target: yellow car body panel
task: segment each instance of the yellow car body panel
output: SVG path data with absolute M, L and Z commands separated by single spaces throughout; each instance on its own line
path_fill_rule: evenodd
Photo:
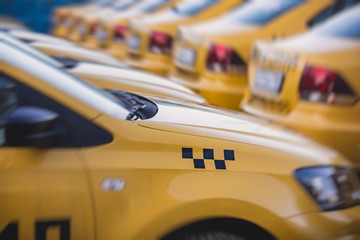
M 150 0 L 145 0 L 126 11 L 121 12 L 108 17 L 103 17 L 99 20 L 99 24 L 97 30 L 93 35 L 89 35 L 85 41 L 84 46 L 92 49 L 96 49 L 103 50 L 107 53 L 117 58 L 122 59 L 126 56 L 125 38 L 123 41 L 116 41 L 114 28 L 119 25 L 125 27 L 127 27 L 129 20 L 151 14 L 155 14 L 159 12 L 163 11 L 175 5 L 180 0 L 163 1 L 162 5 L 159 6 L 149 12 L 142 9 L 146 4 L 150 4 L 155 1 Z M 102 34 L 98 33 L 102 32 Z
M 178 39 L 175 43 L 173 60 L 170 73 L 170 78 L 174 81 L 188 87 L 201 94 L 211 104 L 236 110 L 239 106 L 247 85 L 247 71 L 246 67 L 251 47 L 254 41 L 258 39 L 271 39 L 282 38 L 308 29 L 308 23 L 312 18 L 335 2 L 332 0 L 311 0 L 305 1 L 263 25 L 239 23 L 235 22 L 225 15 L 219 18 L 192 26 L 180 28 L 181 39 Z M 240 57 L 244 64 L 243 68 L 233 73 L 218 72 L 213 70 L 207 69 L 207 62 L 208 52 L 212 44 L 218 44 L 230 48 Z M 185 48 L 195 51 L 196 58 L 193 65 L 185 65 L 180 63 L 177 59 L 179 55 L 179 48 Z M 244 5 L 252 3 L 244 3 Z
M 0 178 L 2 183 L 0 189 L 0 232 L 21 239 L 35 240 L 61 237 L 65 240 L 74 239 L 173 239 L 171 233 L 180 228 L 204 220 L 212 221 L 213 230 L 218 229 L 223 218 L 234 224 L 233 233 L 244 234 L 252 227 L 256 228 L 254 234 L 263 239 L 339 239 L 343 237 L 358 239 L 360 232 L 358 227 L 360 206 L 326 212 L 322 210 L 293 176 L 295 169 L 317 166 L 340 166 L 346 168 L 354 166 L 335 152 L 276 126 L 252 119 L 247 116 L 201 106 L 161 100 L 150 100 L 158 106 L 155 116 L 145 119 L 125 120 L 128 111 L 111 97 L 99 90 L 25 53 L 3 41 L 0 44 L 2 55 L 0 69 L 2 74 L 1 83 L 11 82 L 13 88 L 1 91 L 15 91 L 23 102 L 6 102 L 20 111 L 24 104 L 29 104 L 29 91 L 32 106 L 58 112 L 58 121 L 74 131 L 65 131 L 63 139 L 51 146 L 38 148 L 27 145 L 11 146 L 11 134 L 4 137 L 0 149 Z M 76 128 L 84 127 L 80 123 L 86 123 L 88 131 L 73 147 L 67 138 L 78 132 Z M 89 138 L 97 141 L 102 138 L 102 134 L 91 134 L 94 128 L 112 134 L 110 138 L 96 144 L 82 146 Z M 207 159 L 204 167 L 198 168 L 193 158 Z M 69 111 L 78 119 L 74 122 L 65 116 Z M 0 127 L 8 129 L 13 118 L 9 117 L 6 124 Z M 217 160 L 226 162 L 225 168 L 218 168 Z M 359 184 L 359 179 L 351 179 L 354 184 Z M 5 111 L 5 117 L 14 113 Z M 37 101 L 45 97 L 49 101 Z
M 213 3 L 213 4 L 202 9 L 199 12 L 192 16 L 176 14 L 175 10 L 170 9 L 156 14 L 133 21 L 129 26 L 129 30 L 127 36 L 127 46 L 131 40 L 130 36 L 133 35 L 137 36 L 141 39 L 141 43 L 138 49 L 126 48 L 127 56 L 124 63 L 135 68 L 151 72 L 163 76 L 167 76 L 169 70 L 171 59 L 171 54 L 156 54 L 148 50 L 151 31 L 159 31 L 168 35 L 173 39 L 175 39 L 178 27 L 182 24 L 191 24 L 213 18 L 229 10 L 238 4 L 242 0 L 221 0 Z M 191 0 L 178 3 L 180 7 L 182 4 L 191 3 Z
M 242 103 L 242 110 L 259 117 L 279 123 L 300 131 L 309 136 L 337 150 L 356 163 L 360 167 L 360 124 L 359 120 L 360 114 L 360 102 L 344 105 L 340 104 L 329 104 L 321 102 L 313 102 L 302 99 L 299 92 L 302 75 L 306 66 L 311 66 L 329 69 L 339 75 L 350 88 L 358 99 L 360 92 L 360 85 L 358 81 L 360 74 L 359 66 L 360 42 L 357 38 L 335 37 L 318 34 L 314 34 L 310 32 L 291 39 L 270 44 L 260 43 L 256 44 L 253 51 L 254 55 L 249 67 L 249 88 Z M 284 74 L 284 81 L 281 91 L 277 94 L 264 91 L 256 90 L 255 85 L 256 73 L 258 69 L 269 70 L 269 75 L 273 72 Z M 358 13 L 360 8 L 357 5 Z M 283 54 L 282 58 L 279 54 Z

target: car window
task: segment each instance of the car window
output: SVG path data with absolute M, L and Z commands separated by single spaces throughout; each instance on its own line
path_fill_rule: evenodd
M 194 15 L 200 12 L 209 7 L 217 2 L 217 0 L 186 0 L 176 5 L 173 9 L 173 11 L 181 15 L 187 15 L 189 16 Z
M 304 2 L 304 0 L 253 0 L 251 1 L 247 1 L 242 4 L 235 9 L 230 12 L 226 17 L 231 20 L 239 23 L 260 24 L 265 24 L 284 13 L 290 10 L 296 6 Z
M 145 13 L 154 11 L 160 7 L 167 3 L 168 2 L 163 0 L 159 0 L 157 1 L 146 1 L 142 3 L 140 3 L 136 8 L 142 12 L 146 12 Z
M 360 21 L 360 4 L 357 4 L 356 7 L 351 8 L 341 13 L 334 16 L 334 17 L 312 29 L 309 34 L 328 36 L 340 37 L 349 38 L 360 38 L 360 27 L 359 29 Z
M 5 132 L 4 127 L 5 119 L 9 112 L 10 112 L 16 108 L 19 104 L 18 98 L 15 90 L 14 89 L 15 85 L 12 82 L 5 78 L 0 75 L 0 146 L 4 144 L 5 142 Z
M 119 3 L 114 5 L 113 9 L 117 10 L 118 11 L 125 10 L 134 5 L 137 1 L 138 0 L 125 0 L 127 1 L 122 1 Z
M 311 27 L 323 21 L 339 12 L 356 4 L 360 2 L 360 0 L 343 0 L 335 3 L 329 7 L 322 11 L 313 18 L 308 22 L 308 26 Z

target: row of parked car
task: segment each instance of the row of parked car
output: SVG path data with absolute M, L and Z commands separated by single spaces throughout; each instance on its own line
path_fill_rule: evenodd
M 360 21 L 358 0 L 312 0 L 308 1 L 298 0 L 250 1 L 228 0 L 171 1 L 157 0 L 140 1 L 132 0 L 118 0 L 116 1 L 98 1 L 87 5 L 61 8 L 54 12 L 55 24 L 53 34 L 70 40 L 88 48 L 102 51 L 122 60 L 125 65 L 167 77 L 173 82 L 178 83 L 200 94 L 210 104 L 226 108 L 243 111 L 260 118 L 273 121 L 300 131 L 337 150 L 360 165 L 360 147 L 359 96 L 360 86 L 356 80 L 360 73 L 359 40 L 360 34 L 356 26 Z
M 356 239 L 360 237 L 359 121 L 358 84 L 355 79 L 359 74 L 359 33 L 356 27 L 360 22 L 360 5 L 353 1 L 251 0 L 247 1 L 203 0 L 194 1 L 122 0 L 101 0 L 82 5 L 60 8 L 55 11 L 53 33 L 61 38 L 33 32 L 16 24 L 0 22 L 0 183 L 0 239 L 161 239 L 165 240 L 300 239 Z M 302 135 L 308 135 L 332 148 L 326 147 Z M 308 31 L 295 36 L 290 35 L 304 31 L 310 26 L 314 26 Z

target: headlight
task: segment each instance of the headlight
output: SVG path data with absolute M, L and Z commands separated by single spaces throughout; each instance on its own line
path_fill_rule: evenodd
M 353 170 L 348 168 L 329 166 L 321 166 L 319 167 L 315 167 L 299 169 L 295 171 L 295 177 L 305 188 L 316 201 L 318 203 L 322 210 L 326 211 L 347 208 L 360 204 L 360 182 L 356 172 Z

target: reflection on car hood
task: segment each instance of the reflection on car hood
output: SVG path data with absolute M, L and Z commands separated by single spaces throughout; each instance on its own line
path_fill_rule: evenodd
M 52 43 L 56 44 L 67 45 L 72 45 L 74 46 L 75 44 L 69 41 L 56 37 L 50 35 L 33 32 L 29 31 L 21 30 L 13 30 L 8 32 L 8 34 L 12 36 L 22 40 L 26 42 L 32 42 L 36 41 Z
M 151 119 L 136 122 L 142 126 L 166 131 L 212 138 L 244 143 L 261 146 L 268 148 L 299 155 L 307 158 L 316 159 L 320 162 L 323 162 L 330 158 L 336 157 L 337 153 L 293 132 L 252 118 L 246 115 L 238 113 L 197 105 L 188 104 L 166 101 L 155 101 L 158 106 L 158 112 L 156 116 Z
M 227 19 L 226 17 L 219 17 L 221 18 L 216 18 L 208 21 L 202 22 L 198 24 L 194 24 L 187 27 L 185 28 L 187 29 L 198 34 L 208 35 L 217 34 L 215 35 L 237 34 L 245 33 L 256 29 L 260 27 L 256 25 L 244 24 L 236 23 Z
M 187 18 L 187 16 L 180 15 L 173 11 L 169 10 L 168 11 L 164 11 L 164 12 L 141 18 L 142 22 L 143 22 L 147 24 L 166 24 L 171 23 L 182 20 Z
M 298 51 L 302 51 L 306 53 L 312 53 L 317 54 L 329 52 L 332 52 L 348 50 L 354 48 L 359 48 L 359 40 L 354 40 L 347 38 L 340 38 L 325 36 L 316 35 L 311 33 L 302 34 L 283 40 L 272 43 L 274 47 L 286 48 Z
M 126 68 L 114 67 L 110 66 L 83 62 L 78 64 L 75 68 L 69 70 L 69 72 L 85 79 L 98 79 L 100 82 L 99 86 L 102 88 L 111 88 L 117 84 L 122 88 L 117 90 L 129 91 L 132 89 L 136 89 L 139 93 L 146 94 L 151 94 L 164 97 L 180 99 L 186 101 L 198 103 L 202 104 L 206 102 L 203 98 L 187 88 L 179 84 L 172 82 L 167 79 L 162 77 L 137 70 Z

